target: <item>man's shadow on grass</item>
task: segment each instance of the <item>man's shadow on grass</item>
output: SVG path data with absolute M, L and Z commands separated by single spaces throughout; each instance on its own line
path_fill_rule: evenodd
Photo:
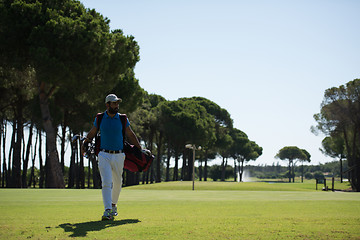
M 69 236 L 72 237 L 82 237 L 86 236 L 88 232 L 93 231 L 100 231 L 106 228 L 110 227 L 114 227 L 122 225 L 138 223 L 141 222 L 137 219 L 123 219 L 125 220 L 113 221 L 93 221 L 81 223 L 77 223 L 73 224 L 69 223 L 60 224 L 59 227 L 63 228 L 65 232 L 71 232 L 73 233 Z

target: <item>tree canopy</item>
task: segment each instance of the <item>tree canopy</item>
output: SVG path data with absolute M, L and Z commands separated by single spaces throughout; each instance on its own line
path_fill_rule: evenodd
M 298 148 L 299 147 L 293 146 L 286 146 L 279 150 L 275 157 L 280 159 L 283 160 L 287 160 L 289 163 L 289 173 L 288 171 L 289 182 L 291 182 L 291 178 L 293 178 L 293 183 L 294 181 L 294 168 L 295 160 L 304 161 L 310 161 L 310 155 L 306 150 Z
M 2 53 L 0 60 L 1 71 L 7 76 L 11 72 L 34 71 L 33 85 L 36 86 L 43 123 L 47 138 L 47 144 L 49 155 L 47 166 L 49 170 L 47 176 L 48 187 L 64 188 L 64 182 L 62 172 L 60 168 L 56 146 L 56 130 L 51 113 L 50 107 L 51 99 L 60 88 L 70 92 L 74 103 L 89 102 L 89 98 L 96 100 L 104 97 L 104 93 L 116 88 L 116 83 L 123 82 L 134 81 L 132 72 L 139 57 L 139 48 L 133 37 L 124 36 L 121 30 L 110 32 L 109 21 L 94 10 L 87 9 L 78 1 L 73 0 L 55 1 L 32 1 L 4 0 L 0 6 L 0 49 Z M 22 109 L 18 108 L 17 122 L 22 126 Z M 14 167 L 18 175 L 20 171 L 18 167 L 19 159 L 17 156 Z M 20 146 L 15 153 L 19 152 Z M 90 101 L 90 105 L 94 102 Z
M 346 153 L 349 168 L 348 172 L 350 177 L 349 179 L 351 183 L 353 190 L 360 191 L 360 128 L 360 79 L 356 79 L 338 87 L 329 88 L 325 91 L 324 98 L 321 105 L 321 112 L 313 116 L 317 122 L 317 126 L 312 128 L 314 132 L 319 131 L 323 132 L 326 136 L 331 138 L 332 140 L 327 139 L 323 141 L 326 154 L 336 154 Z M 340 148 L 345 147 L 344 151 Z

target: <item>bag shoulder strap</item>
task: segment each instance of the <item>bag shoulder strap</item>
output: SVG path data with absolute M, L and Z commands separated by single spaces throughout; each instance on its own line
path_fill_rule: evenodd
M 104 115 L 104 111 L 103 113 L 98 113 L 96 117 L 97 131 L 98 133 L 100 129 L 100 126 L 102 119 Z
M 122 128 L 123 140 L 123 144 L 125 144 L 125 132 L 127 120 L 127 115 L 125 114 L 118 114 L 120 115 L 120 119 L 122 124 Z

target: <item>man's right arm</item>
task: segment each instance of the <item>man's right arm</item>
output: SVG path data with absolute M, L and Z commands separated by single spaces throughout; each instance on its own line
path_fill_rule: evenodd
M 97 132 L 97 129 L 94 125 L 88 133 L 86 137 L 85 141 L 91 142 L 92 140 L 95 136 Z
M 83 144 L 81 146 L 81 154 L 83 154 L 85 150 L 84 147 L 84 145 L 88 142 L 92 142 L 92 140 L 95 136 L 97 132 L 97 129 L 94 125 L 88 133 L 86 137 L 83 141 Z

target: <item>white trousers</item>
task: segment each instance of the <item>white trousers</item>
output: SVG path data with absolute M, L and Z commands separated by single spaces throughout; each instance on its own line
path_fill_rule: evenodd
M 98 164 L 102 182 L 102 194 L 105 211 L 107 209 L 112 209 L 112 203 L 117 204 L 121 190 L 122 186 L 122 177 L 125 157 L 125 153 L 113 154 L 100 151 L 98 155 Z

